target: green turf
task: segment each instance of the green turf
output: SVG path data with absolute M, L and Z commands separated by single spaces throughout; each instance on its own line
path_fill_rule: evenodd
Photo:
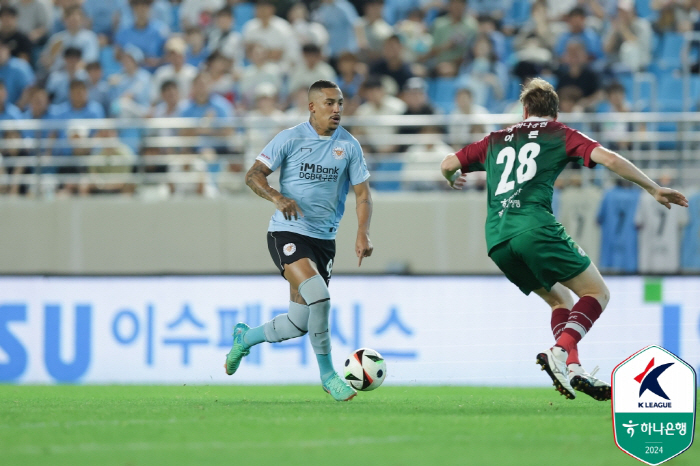
M 612 436 L 610 404 L 582 397 L 569 402 L 550 389 L 443 387 L 383 387 L 374 392 L 362 393 L 349 403 L 336 403 L 318 387 L 298 386 L 258 387 L 246 386 L 0 386 L 0 465 L 29 465 L 303 465 L 516 465 L 521 466 L 642 465 L 617 449 Z M 700 465 L 700 447 L 694 446 L 667 465 Z

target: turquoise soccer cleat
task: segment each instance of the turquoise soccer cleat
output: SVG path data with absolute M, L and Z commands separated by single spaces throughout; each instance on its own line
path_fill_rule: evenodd
M 225 366 L 227 375 L 233 375 L 237 370 L 243 357 L 244 357 L 250 354 L 250 349 L 244 342 L 244 336 L 250 328 L 249 326 L 243 323 L 239 323 L 234 327 L 233 334 L 233 344 L 229 353 L 227 354 Z
M 340 377 L 337 372 L 335 372 L 327 378 L 322 384 L 323 389 L 333 397 L 337 401 L 348 401 L 356 396 L 357 392 Z

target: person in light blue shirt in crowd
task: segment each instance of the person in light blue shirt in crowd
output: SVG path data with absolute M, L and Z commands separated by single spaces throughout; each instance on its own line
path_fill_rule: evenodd
M 638 232 L 635 223 L 635 218 L 639 197 L 641 191 L 633 188 L 627 183 L 623 181 L 618 181 L 618 185 L 605 193 L 597 216 L 597 222 L 601 227 L 601 255 L 599 264 L 600 268 L 608 271 L 630 273 L 637 273 L 638 263 Z
M 181 32 L 172 28 L 179 23 L 174 13 L 173 5 L 167 0 L 153 0 L 151 3 L 151 18 L 155 21 L 163 25 L 173 32 Z M 134 23 L 134 13 L 130 5 L 128 0 L 119 0 L 121 7 L 121 12 L 119 25 L 119 29 L 131 27 Z
M 82 59 L 86 62 L 98 61 L 100 48 L 98 38 L 94 31 L 84 28 L 85 20 L 85 16 L 81 6 L 72 6 L 65 9 L 63 16 L 65 23 L 66 29 L 51 36 L 40 58 L 40 65 L 48 70 L 57 70 L 63 68 L 64 64 L 63 59 L 63 53 L 65 49 L 72 47 L 80 49 L 82 53 Z
M 23 119 L 46 120 L 50 118 L 49 107 L 50 102 L 48 92 L 44 88 L 33 86 L 28 91 L 28 107 L 22 115 Z M 35 139 L 43 148 L 46 144 L 45 138 L 49 136 L 49 130 L 26 130 L 22 133 L 25 138 Z M 44 155 L 44 151 L 40 150 L 40 155 Z
M 111 39 L 119 27 L 124 11 L 129 9 L 128 0 L 84 0 L 83 7 L 86 16 L 90 23 L 91 30 L 100 36 Z
M 89 101 L 94 101 L 101 105 L 106 113 L 108 112 L 110 103 L 109 98 L 109 94 L 110 90 L 109 85 L 103 78 L 103 70 L 100 62 L 87 63 L 86 69 L 88 76 Z
M 101 119 L 105 118 L 105 113 L 101 105 L 96 102 L 89 100 L 88 86 L 86 82 L 81 80 L 76 79 L 70 82 L 69 101 L 62 104 L 56 105 L 51 107 L 51 115 L 53 119 L 65 120 L 74 119 Z
M 330 32 L 329 44 L 329 56 L 336 57 L 341 53 L 347 51 L 355 53 L 359 51 L 360 47 L 365 45 L 365 39 L 364 30 L 360 19 L 354 6 L 346 0 L 324 0 L 321 4 L 314 12 L 312 16 L 313 20 L 321 24 Z M 358 34 L 360 37 L 360 42 L 358 45 Z
M 80 49 L 71 46 L 64 51 L 64 57 L 65 68 L 61 70 L 56 70 L 50 73 L 49 77 L 46 84 L 46 88 L 51 98 L 52 104 L 61 104 L 68 101 L 70 82 L 74 79 L 79 79 L 87 82 L 89 78 L 88 74 L 83 67 L 81 59 L 82 53 Z
M 191 92 L 191 98 L 186 101 L 179 116 L 185 118 L 192 118 L 209 119 L 219 117 L 234 117 L 234 110 L 230 102 L 220 95 L 212 92 L 211 87 L 211 78 L 208 73 L 202 72 L 196 76 L 192 83 Z M 196 136 L 212 136 L 223 138 L 230 136 L 233 132 L 233 128 L 221 127 L 208 127 L 202 122 L 199 127 L 180 130 L 180 134 L 187 137 Z M 226 153 L 226 144 L 220 140 L 201 144 L 195 147 L 197 152 L 204 152 L 213 150 L 219 153 Z
M 8 101 L 9 95 L 4 81 L 0 79 L 0 120 L 13 120 L 22 119 L 22 114 L 20 110 L 14 105 Z
M 372 200 L 368 181 L 369 175 L 360 144 L 340 123 L 344 102 L 342 93 L 335 83 L 321 80 L 312 84 L 308 94 L 310 117 L 308 121 L 280 132 L 262 151 L 246 175 L 246 184 L 259 196 L 273 203 L 276 209 L 268 227 L 267 242 L 271 258 L 290 286 L 290 300 L 288 313 L 282 314 L 262 325 L 252 328 L 241 322 L 233 328 L 233 344 L 224 364 L 227 375 L 233 375 L 238 369 L 242 358 L 248 355 L 252 346 L 265 342 L 278 342 L 308 335 L 318 364 L 323 389 L 337 401 L 348 401 L 357 394 L 335 371 L 331 356 L 331 336 L 329 330 L 331 299 L 328 288 L 335 255 L 335 236 L 344 211 L 345 200 L 351 185 L 355 193 L 358 223 L 355 250 L 360 266 L 364 257 L 372 256 L 373 248 L 369 236 Z M 267 178 L 278 169 L 280 173 L 280 191 L 272 189 Z
M 121 56 L 122 72 L 111 76 L 108 81 L 110 86 L 109 97 L 111 104 L 110 115 L 116 117 L 134 117 L 145 116 L 150 110 L 151 74 L 141 67 L 144 57 L 143 53 L 136 45 L 129 44 L 124 47 Z
M 117 54 L 125 47 L 130 44 L 139 48 L 145 56 L 144 63 L 145 68 L 151 72 L 157 68 L 162 63 L 163 53 L 163 47 L 167 38 L 169 31 L 165 24 L 151 17 L 151 6 L 154 0 L 130 0 L 130 4 L 134 15 L 134 21 L 132 25 L 121 29 L 117 32 L 115 39 L 115 43 L 118 49 Z
M 22 59 L 11 56 L 11 50 L 9 45 L 0 41 L 0 80 L 3 81 L 5 90 L 7 94 L 7 102 L 14 104 L 20 99 L 24 90 L 33 84 L 35 80 L 34 74 L 30 66 Z
M 555 53 L 557 57 L 562 57 L 566 49 L 568 43 L 572 40 L 577 40 L 583 44 L 592 60 L 596 60 L 603 57 L 603 48 L 600 36 L 591 28 L 586 26 L 586 13 L 584 8 L 575 6 L 567 16 L 567 20 L 569 27 L 568 31 L 560 35 L 555 46 Z

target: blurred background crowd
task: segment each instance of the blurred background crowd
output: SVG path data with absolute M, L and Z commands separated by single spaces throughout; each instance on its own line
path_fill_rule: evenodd
M 700 30 L 700 0 L 322 0 L 293 2 L 285 0 L 0 0 L 0 120 L 4 194 L 35 194 L 27 175 L 59 174 L 76 176 L 43 184 L 43 191 L 63 194 L 130 193 L 135 187 L 123 176 L 138 171 L 155 176 L 175 171 L 197 175 L 167 186 L 167 191 L 214 196 L 221 192 L 241 190 L 241 182 L 218 182 L 217 173 L 241 173 L 276 131 L 308 118 L 306 88 L 319 78 L 338 82 L 345 96 L 345 116 L 354 116 L 350 129 L 361 141 L 374 171 L 396 175 L 376 178 L 373 187 L 380 190 L 441 189 L 437 180 L 417 174 L 440 158 L 498 127 L 485 114 L 521 114 L 517 98 L 521 84 L 535 75 L 550 80 L 560 94 L 562 112 L 569 115 L 694 110 L 700 97 L 699 62 L 693 47 L 692 31 Z M 634 134 L 648 129 L 644 124 L 618 123 L 595 125 L 580 123 L 574 127 L 610 136 L 606 142 L 617 150 L 632 149 Z M 357 124 L 368 118 L 406 115 L 446 115 L 413 125 L 389 119 L 380 124 Z M 49 160 L 65 155 L 101 156 L 79 168 Z M 157 124 L 145 131 L 144 120 L 198 118 L 198 123 Z M 86 119 L 120 118 L 123 123 L 86 125 Z M 46 125 L 7 124 L 10 120 L 54 122 Z M 18 156 L 46 156 L 35 161 L 18 163 Z M 653 129 L 672 132 L 679 128 L 673 123 Z M 97 175 L 116 175 L 96 183 Z M 194 157 L 172 159 L 180 153 Z M 78 176 L 92 174 L 89 182 Z M 672 140 L 665 148 L 677 149 Z

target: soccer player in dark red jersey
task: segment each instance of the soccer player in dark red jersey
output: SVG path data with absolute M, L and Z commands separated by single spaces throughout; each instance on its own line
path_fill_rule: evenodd
M 523 105 L 524 121 L 512 127 L 491 133 L 483 139 L 447 156 L 441 165 L 443 175 L 453 189 L 461 189 L 466 181 L 466 174 L 475 171 L 487 171 L 488 210 L 485 229 L 488 254 L 509 280 L 527 295 L 534 292 L 545 300 L 552 310 L 551 326 L 556 342 L 553 347 L 537 355 L 537 361 L 551 378 L 556 389 L 569 399 L 575 398 L 574 388 L 599 400 L 610 400 L 610 386 L 587 373 L 579 362 L 577 344 L 602 313 L 609 301 L 609 291 L 599 272 L 588 256 L 571 238 L 552 213 L 553 184 L 567 164 L 573 161 L 590 168 L 600 163 L 618 175 L 642 187 L 660 203 L 670 209 L 672 204 L 687 207 L 688 202 L 684 195 L 671 189 L 659 186 L 625 158 L 603 147 L 597 142 L 557 121 L 559 102 L 558 96 L 550 84 L 538 78 L 525 85 L 519 98 Z M 574 305 L 569 289 L 580 298 Z

